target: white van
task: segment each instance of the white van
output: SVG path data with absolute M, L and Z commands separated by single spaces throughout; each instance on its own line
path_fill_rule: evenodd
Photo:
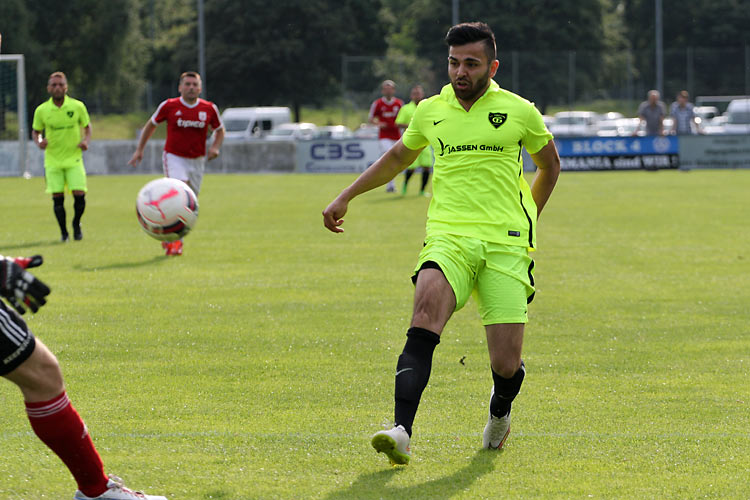
M 724 134 L 750 134 L 750 98 L 746 98 L 744 99 L 734 99 L 729 104 L 726 112 L 727 120 L 724 126 Z
M 228 108 L 224 110 L 221 117 L 225 130 L 225 139 L 230 141 L 235 140 L 248 140 L 263 137 L 271 130 L 282 124 L 291 122 L 291 113 L 289 107 L 239 107 L 237 108 Z

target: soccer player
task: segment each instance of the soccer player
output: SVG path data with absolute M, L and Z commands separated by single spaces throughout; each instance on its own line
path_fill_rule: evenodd
M 64 192 L 66 187 L 72 192 L 74 199 L 74 214 L 72 222 L 74 240 L 81 240 L 83 236 L 80 223 L 85 207 L 85 195 L 87 191 L 86 176 L 82 155 L 88 148 L 91 137 L 91 126 L 88 112 L 84 103 L 67 95 L 67 79 L 64 73 L 58 71 L 51 74 L 48 79 L 47 90 L 50 95 L 50 99 L 37 107 L 34 113 L 32 127 L 32 138 L 35 144 L 44 151 L 44 159 L 46 186 L 46 192 L 52 194 L 54 212 L 60 228 L 62 242 L 68 242 L 69 236 L 66 225 L 66 212 L 64 206 Z M 81 139 L 81 127 L 84 131 L 84 135 Z
M 447 34 L 449 84 L 437 95 L 420 102 L 411 122 L 400 141 L 339 194 L 323 211 L 324 224 L 331 232 L 340 232 L 351 199 L 389 181 L 417 158 L 421 150 L 429 144 L 435 149 L 433 195 L 428 211 L 426 238 L 414 271 L 415 291 L 413 313 L 404 348 L 398 359 L 395 377 L 395 426 L 377 433 L 372 437 L 372 445 L 396 464 L 407 464 L 411 455 L 409 444 L 418 404 L 430 376 L 433 352 L 450 317 L 474 293 L 486 334 L 493 384 L 490 396 L 488 418 L 483 435 L 484 448 L 501 449 L 509 433 L 511 404 L 519 392 L 526 372 L 521 355 L 528 303 L 534 295 L 533 264 L 528 251 L 536 247 L 536 220 L 554 189 L 560 170 L 557 150 L 538 110 L 532 103 L 500 87 L 492 80 L 498 68 L 494 33 L 485 23 L 464 23 L 452 27 Z M 522 151 L 524 146 L 539 168 L 531 188 L 523 178 Z
M 433 160 L 432 148 L 428 145 L 420 154 L 413 164 L 410 165 L 404 172 L 405 176 L 401 194 L 406 195 L 408 182 L 414 173 L 421 170 L 422 175 L 420 191 L 420 195 L 424 196 L 428 195 L 425 191 L 429 178 Z M 396 123 L 400 130 L 405 130 L 408 126 L 416 110 L 418 104 L 424 97 L 424 88 L 420 85 L 416 85 L 411 89 L 410 96 L 410 102 L 404 105 L 400 110 L 396 119 Z
M 370 107 L 369 116 L 369 122 L 379 127 L 379 144 L 381 153 L 385 153 L 400 139 L 401 131 L 395 122 L 397 116 L 400 110 L 403 105 L 403 101 L 395 96 L 396 86 L 392 80 L 384 80 L 381 87 L 382 96 L 374 101 Z M 388 184 L 386 188 L 387 192 L 395 192 L 395 183 L 392 179 Z
M 70 471 L 79 486 L 73 500 L 167 500 L 162 496 L 150 496 L 128 490 L 119 478 L 105 475 L 102 462 L 85 425 L 66 394 L 62 374 L 57 359 L 43 343 L 34 336 L 20 316 L 0 300 L 0 375 L 17 385 L 23 394 L 27 415 L 33 430 L 40 440 L 59 456 Z M 25 269 L 42 265 L 42 256 L 12 259 L 0 256 L 0 294 L 22 315 L 28 307 L 33 313 L 46 303 L 46 297 L 50 292 L 49 287 Z
M 180 77 L 178 89 L 180 96 L 163 101 L 143 128 L 137 148 L 128 163 L 135 167 L 141 162 L 146 144 L 160 122 L 167 121 L 167 137 L 162 158 L 165 177 L 175 178 L 188 184 L 198 196 L 205 168 L 206 159 L 212 160 L 219 156 L 224 137 L 224 127 L 215 104 L 199 97 L 202 89 L 201 76 L 195 72 L 184 72 Z M 183 243 L 181 239 L 174 242 L 162 242 L 162 246 L 166 251 L 166 255 L 182 255 Z M 214 130 L 214 140 L 206 154 L 206 141 L 209 127 Z

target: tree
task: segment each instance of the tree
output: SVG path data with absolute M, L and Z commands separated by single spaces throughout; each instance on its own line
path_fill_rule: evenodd
M 263 0 L 217 0 L 206 4 L 207 53 L 206 62 L 211 98 L 225 106 L 283 104 L 295 108 L 295 116 L 299 120 L 299 107 L 303 104 L 323 104 L 340 94 L 341 54 L 351 53 L 379 55 L 385 51 L 384 32 L 377 18 L 381 0 L 344 0 L 334 3 L 324 0 L 278 0 L 274 2 Z

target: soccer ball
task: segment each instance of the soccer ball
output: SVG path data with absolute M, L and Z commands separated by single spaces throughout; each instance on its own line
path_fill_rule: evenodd
M 161 178 L 149 182 L 139 191 L 136 201 L 136 210 L 138 221 L 141 227 L 149 236 L 162 241 L 174 241 L 187 235 L 197 222 L 198 212 L 198 206 L 197 197 L 189 186 L 180 180 L 169 178 Z

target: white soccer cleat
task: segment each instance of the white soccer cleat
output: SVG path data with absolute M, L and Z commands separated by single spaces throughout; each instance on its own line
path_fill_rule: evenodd
M 392 465 L 405 465 L 409 463 L 411 453 L 409 444 L 411 439 L 403 426 L 399 425 L 389 430 L 380 431 L 374 434 L 371 440 L 372 445 L 379 454 L 381 452 L 387 455 Z
M 497 417 L 489 413 L 489 417 L 483 433 L 483 448 L 488 449 L 501 449 L 505 442 L 510 432 L 510 413 L 509 413 L 503 417 Z M 491 393 L 490 403 L 494 395 L 494 386 Z
M 89 497 L 78 491 L 75 492 L 74 500 L 167 500 L 167 498 L 163 496 L 157 496 L 147 495 L 141 492 L 132 491 L 124 486 L 122 480 L 116 476 L 110 475 L 107 486 L 108 490 L 100 496 L 94 497 Z

